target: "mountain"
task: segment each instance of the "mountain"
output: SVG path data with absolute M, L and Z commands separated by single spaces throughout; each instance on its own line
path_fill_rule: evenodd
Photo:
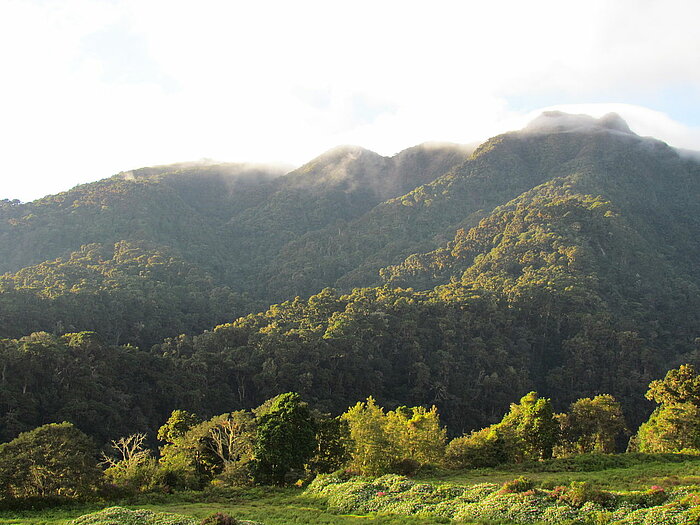
M 98 327 L 109 342 L 137 344 L 146 348 L 177 332 L 196 333 L 228 318 L 258 310 L 282 297 L 273 282 L 285 260 L 279 258 L 287 245 L 309 233 L 356 219 L 383 201 L 433 179 L 464 160 L 472 150 L 456 144 L 422 145 L 388 158 L 358 147 L 339 147 L 286 174 L 281 167 L 239 164 L 185 163 L 130 171 L 29 203 L 0 202 L 0 271 L 7 271 L 0 285 L 0 306 L 10 313 L 0 325 L 0 336 L 15 337 L 35 331 L 88 330 Z M 158 258 L 163 254 L 188 266 L 197 277 L 179 283 L 179 293 L 166 292 L 182 271 L 167 276 L 152 272 L 146 254 L 126 272 L 110 275 L 106 286 L 102 274 L 121 262 L 91 261 L 80 255 L 95 250 L 114 250 L 123 244 L 134 245 Z M 161 296 L 141 293 L 143 305 L 134 308 L 131 290 L 162 290 Z M 79 305 L 86 294 L 99 295 L 100 307 L 85 309 Z M 128 319 L 105 322 L 109 312 L 130 312 Z M 75 269 L 82 264 L 90 267 L 86 275 Z M 328 278 L 322 286 L 336 284 Z
M 547 113 L 524 130 L 498 136 L 481 145 L 469 159 L 445 175 L 398 198 L 387 200 L 353 221 L 308 234 L 285 247 L 280 286 L 299 287 L 321 283 L 324 276 L 344 276 L 336 281 L 379 285 L 339 296 L 328 290 L 304 300 L 289 301 L 192 339 L 167 341 L 156 349 L 185 364 L 196 356 L 235 355 L 233 367 L 220 373 L 218 384 L 232 392 L 246 392 L 238 401 L 249 404 L 277 391 L 296 390 L 326 409 L 336 411 L 370 394 L 391 406 L 404 403 L 437 404 L 451 428 L 468 430 L 493 421 L 507 406 L 507 401 L 533 388 L 555 399 L 559 410 L 580 397 L 609 392 L 623 401 L 631 426 L 649 415 L 642 396 L 649 382 L 680 362 L 698 362 L 698 328 L 700 321 L 698 258 L 700 163 L 659 141 L 634 135 L 620 118 L 612 114 L 601 119 Z M 379 271 L 383 283 L 368 270 L 411 251 L 411 255 Z
M 357 147 L 339 147 L 288 173 L 252 167 L 186 165 L 138 170 L 27 204 L 3 203 L 0 249 L 7 273 L 0 280 L 1 331 L 14 339 L 1 340 L 0 419 L 6 437 L 59 416 L 89 427 L 101 416 L 110 430 L 130 425 L 119 400 L 130 390 L 111 371 L 133 357 L 134 348 L 114 345 L 139 343 L 143 366 L 131 370 L 128 385 L 157 381 L 154 392 L 136 388 L 130 411 L 145 399 L 137 430 L 157 426 L 168 409 L 183 408 L 205 415 L 254 406 L 283 391 L 297 391 L 320 409 L 336 413 L 372 394 L 384 406 L 436 404 L 452 432 L 468 431 L 499 420 L 510 403 L 532 389 L 552 398 L 559 411 L 580 397 L 609 392 L 622 401 L 631 428 L 649 415 L 643 396 L 649 382 L 683 361 L 700 365 L 700 268 L 700 163 L 698 157 L 633 133 L 621 118 L 545 113 L 524 129 L 491 138 L 472 153 L 457 145 L 421 145 L 388 158 Z M 66 371 L 51 376 L 41 364 L 45 353 L 53 370 L 70 370 L 85 392 L 102 391 L 81 405 Z M 91 336 L 59 333 L 92 329 L 106 335 L 99 343 Z M 21 336 L 36 329 L 56 333 Z M 113 436 L 102 428 L 99 438 Z

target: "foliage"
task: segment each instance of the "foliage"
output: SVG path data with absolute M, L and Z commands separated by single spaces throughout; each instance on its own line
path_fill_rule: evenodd
M 71 424 L 65 422 L 58 424 L 49 424 L 21 434 L 12 441 L 0 445 L 0 494 L 7 498 L 47 497 L 58 496 L 76 497 L 94 492 L 99 482 L 99 471 L 97 467 L 95 447 L 91 440 Z
M 637 435 L 640 451 L 649 453 L 660 452 L 677 452 L 685 450 L 700 450 L 700 408 L 692 403 L 683 403 L 662 406 L 657 408 L 651 415 L 648 421 L 642 424 L 639 429 Z
M 592 503 L 604 507 L 610 504 L 614 497 L 609 493 L 598 489 L 588 482 L 572 482 L 569 487 L 559 487 L 552 492 L 551 496 L 572 506 L 580 508 L 587 503 Z
M 571 404 L 569 412 L 559 417 L 562 435 L 562 440 L 565 444 L 561 449 L 566 453 L 588 453 L 593 452 L 610 453 L 615 452 L 616 438 L 626 430 L 626 425 L 620 404 L 611 395 L 603 394 L 590 398 L 582 398 Z
M 188 431 L 201 422 L 197 415 L 181 409 L 175 409 L 171 414 L 167 421 L 158 429 L 157 436 L 159 440 L 169 443 L 173 443 L 178 439 L 182 438 Z
M 169 472 L 173 483 L 184 488 L 199 488 L 219 474 L 229 484 L 244 484 L 249 480 L 248 466 L 253 456 L 253 445 L 255 433 L 255 422 L 248 412 L 240 411 L 223 414 L 202 422 L 194 415 L 181 410 L 176 410 L 158 432 L 159 438 L 167 442 L 161 449 L 161 465 L 165 472 Z
M 632 429 L 649 416 L 649 407 L 639 400 L 649 382 L 672 364 L 700 362 L 696 329 L 700 320 L 698 215 L 699 165 L 659 142 L 595 126 L 574 132 L 510 133 L 490 139 L 470 157 L 459 147 L 417 148 L 387 159 L 358 148 L 340 148 L 285 176 L 260 168 L 218 165 L 182 165 L 136 170 L 30 203 L 0 202 L 0 267 L 9 273 L 0 278 L 0 335 L 13 338 L 0 341 L 0 440 L 11 440 L 19 433 L 53 421 L 70 420 L 102 444 L 138 432 L 153 432 L 175 407 L 210 416 L 252 407 L 282 392 L 296 391 L 324 412 L 336 414 L 372 394 L 383 406 L 436 406 L 454 437 L 494 424 L 513 400 L 534 389 L 554 398 L 557 412 L 581 398 L 607 391 L 621 403 Z M 531 443 L 527 455 L 548 455 L 545 443 Z M 82 330 L 93 330 L 102 336 L 86 336 Z
M 521 493 L 531 491 L 534 487 L 533 481 L 525 477 L 520 477 L 518 478 L 504 482 L 499 492 L 500 494 Z
M 507 440 L 511 440 L 513 457 L 516 461 L 544 459 L 551 458 L 553 449 L 559 438 L 559 428 L 553 412 L 550 400 L 538 396 L 536 392 L 531 392 L 522 397 L 519 404 L 512 404 L 509 413 L 505 415 L 502 421 L 498 426 L 501 431 L 505 433 Z
M 508 453 L 508 447 L 497 426 L 491 426 L 451 440 L 447 446 L 445 453 L 445 461 L 447 466 L 456 469 L 466 469 L 492 467 L 506 462 L 510 459 Z
M 340 417 L 348 423 L 352 441 L 351 468 L 362 474 L 371 475 L 393 472 L 414 473 L 421 465 L 442 462 L 447 431 L 441 427 L 436 407 L 427 410 L 423 407 L 401 407 L 386 413 L 371 396 L 366 401 L 358 403 Z
M 315 419 L 316 431 L 316 449 L 315 453 L 308 462 L 307 467 L 312 474 L 324 474 L 333 472 L 339 469 L 348 463 L 351 458 L 350 454 L 351 442 L 349 426 L 345 420 L 339 418 L 334 418 L 324 415 L 316 415 Z
M 393 457 L 392 442 L 386 428 L 385 420 L 386 416 L 383 410 L 371 396 L 364 402 L 359 402 L 342 415 L 342 419 L 348 422 L 352 444 L 352 459 L 350 464 L 352 469 L 362 474 L 369 475 L 376 475 L 385 473 L 389 469 Z
M 307 404 L 303 402 L 298 393 L 285 393 L 273 398 L 266 409 L 259 414 L 256 420 L 256 429 L 254 445 L 252 470 L 255 481 L 259 483 L 282 485 L 287 481 L 286 477 L 293 469 L 300 470 L 313 457 L 317 447 L 315 423 Z
M 684 450 L 700 450 L 700 377 L 696 373 L 692 365 L 682 365 L 677 369 L 670 370 L 663 380 L 656 380 L 651 382 L 646 397 L 660 404 L 654 411 L 647 422 L 640 426 L 637 435 L 639 450 L 643 452 L 678 452 Z
M 654 380 L 649 385 L 649 389 L 644 397 L 661 405 L 670 405 L 690 403 L 700 406 L 700 377 L 695 371 L 694 367 L 689 364 L 684 364 L 677 369 L 673 369 L 667 372 L 663 380 Z
M 111 446 L 117 457 L 108 456 L 103 452 L 103 460 L 102 464 L 107 466 L 104 472 L 106 480 L 114 485 L 125 489 L 130 492 L 147 492 L 155 489 L 161 480 L 157 462 L 153 457 L 150 450 L 146 449 L 144 443 L 146 439 L 146 435 L 142 433 L 120 438 L 111 442 Z
M 434 405 L 429 411 L 423 407 L 407 407 L 403 406 L 387 413 L 386 427 L 394 448 L 398 451 L 399 462 L 409 460 L 419 465 L 432 464 L 438 464 L 443 460 L 447 430 L 441 426 L 437 409 Z
M 184 404 L 183 388 L 187 390 L 187 375 L 178 372 L 174 363 L 131 347 L 116 347 L 108 345 L 93 332 L 69 334 L 58 337 L 41 331 L 15 340 L 0 340 L 0 440 L 10 440 L 21 432 L 58 420 L 71 421 L 78 428 L 94 437 L 97 444 L 105 444 L 122 436 L 155 430 L 173 407 Z
M 682 502 L 684 491 L 674 494 L 671 502 L 661 505 L 665 500 L 643 500 L 647 492 L 634 494 L 640 496 L 635 504 L 630 504 L 630 494 L 616 494 L 600 490 L 589 483 L 573 482 L 568 486 L 546 491 L 536 488 L 532 481 L 520 478 L 503 484 L 485 483 L 470 485 L 440 485 L 412 481 L 393 475 L 370 480 L 354 479 L 345 481 L 329 476 L 320 476 L 307 488 L 307 494 L 323 499 L 332 508 L 341 513 L 390 513 L 435 516 L 466 522 L 489 522 L 531 524 L 540 523 L 602 523 L 619 525 L 637 523 L 692 523 L 693 510 L 691 505 Z
M 176 514 L 155 512 L 143 509 L 135 510 L 131 510 L 121 507 L 110 507 L 97 512 L 82 516 L 72 521 L 72 525 L 108 525 L 112 524 L 127 525 L 198 525 L 199 522 L 193 518 Z
M 232 517 L 228 515 L 223 513 L 217 512 L 201 520 L 200 525 L 238 525 L 239 521 Z

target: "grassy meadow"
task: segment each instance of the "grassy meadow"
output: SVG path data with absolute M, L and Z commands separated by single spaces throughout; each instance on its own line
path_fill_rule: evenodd
M 350 512 L 334 509 L 325 498 L 309 494 L 303 489 L 295 487 L 285 488 L 258 487 L 229 489 L 214 487 L 206 491 L 171 494 L 150 494 L 115 502 L 88 503 L 33 510 L 0 510 L 0 525 L 67 525 L 78 516 L 115 505 L 133 509 L 145 509 L 191 516 L 199 520 L 215 512 L 223 512 L 240 519 L 250 520 L 269 525 L 298 524 L 328 524 L 349 525 L 362 523 L 428 525 L 453 521 L 443 516 L 411 516 L 396 514 Z M 700 458 L 696 456 L 673 454 L 626 454 L 622 455 L 589 455 L 510 466 L 504 468 L 463 471 L 424 471 L 416 477 L 415 482 L 437 486 L 448 486 L 492 483 L 499 484 L 524 476 L 533 481 L 538 489 L 550 489 L 576 481 L 586 481 L 601 489 L 612 491 L 644 491 L 655 485 L 667 490 L 694 486 L 693 493 L 700 487 Z

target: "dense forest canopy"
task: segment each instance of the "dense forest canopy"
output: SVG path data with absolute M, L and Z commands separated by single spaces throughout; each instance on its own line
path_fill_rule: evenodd
M 338 415 L 357 400 L 373 396 L 391 411 L 400 405 L 435 406 L 454 435 L 496 424 L 512 401 L 533 390 L 553 400 L 558 411 L 579 399 L 609 393 L 621 402 L 631 429 L 649 417 L 653 405 L 642 400 L 649 382 L 680 363 L 699 364 L 700 164 L 659 141 L 634 135 L 621 119 L 546 114 L 524 130 L 494 137 L 473 151 L 460 145 L 421 145 L 388 158 L 357 147 L 337 147 L 289 174 L 267 166 L 187 164 L 137 170 L 29 203 L 2 202 L 0 214 L 0 324 L 0 435 L 5 441 L 45 423 L 67 420 L 102 442 L 134 432 L 153 431 L 175 407 L 210 416 L 237 409 L 249 409 L 283 392 L 296 391 L 320 410 Z

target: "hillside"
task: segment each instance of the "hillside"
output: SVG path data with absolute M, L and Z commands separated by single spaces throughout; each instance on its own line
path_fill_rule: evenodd
M 435 178 L 465 158 L 469 150 L 457 145 L 426 145 L 413 148 L 388 159 L 357 147 L 336 148 L 288 174 L 276 167 L 230 164 L 188 163 L 130 171 L 29 203 L 4 202 L 0 207 L 0 271 L 6 271 L 0 290 L 0 303 L 8 312 L 22 312 L 16 321 L 10 313 L 0 325 L 0 336 L 13 337 L 39 330 L 52 332 L 100 329 L 112 342 L 130 342 L 147 348 L 168 336 L 182 332 L 195 333 L 221 322 L 265 307 L 281 297 L 261 268 L 275 276 L 280 254 L 286 245 L 308 233 L 357 218 L 387 198 L 393 197 Z M 108 249 L 121 243 L 144 245 L 157 256 L 161 251 L 181 261 L 193 275 L 178 284 L 183 293 L 166 291 L 177 275 L 161 276 L 149 269 L 149 256 L 131 262 L 127 282 L 122 275 L 110 276 L 110 285 L 89 283 L 99 277 L 86 267 L 76 272 L 77 266 L 95 266 L 80 254 L 95 250 L 93 244 Z M 151 304 L 134 308 L 127 290 L 133 288 L 162 290 L 165 295 L 137 299 Z M 101 303 L 94 309 L 81 307 L 76 294 L 101 293 Z M 109 319 L 104 310 L 131 311 L 129 320 Z M 146 331 L 132 328 L 138 321 L 152 328 Z M 206 303 L 217 304 L 215 313 Z M 335 284 L 328 278 L 323 286 Z M 201 295 L 217 298 L 201 300 Z
M 2 335 L 14 337 L 36 330 L 56 332 L 93 329 L 106 335 L 96 355 L 123 356 L 109 344 L 134 342 L 151 349 L 149 364 L 129 380 L 156 374 L 150 367 L 166 363 L 179 377 L 179 387 L 166 386 L 154 393 L 139 428 L 156 426 L 169 408 L 184 408 L 206 414 L 252 407 L 283 391 L 298 391 L 319 409 L 337 413 L 372 394 L 385 406 L 436 404 L 452 432 L 459 433 L 498 421 L 510 402 L 532 389 L 552 398 L 558 411 L 580 397 L 607 392 L 622 400 L 631 429 L 648 416 L 650 408 L 642 399 L 649 382 L 680 362 L 699 363 L 699 303 L 700 163 L 657 140 L 637 136 L 614 114 L 600 119 L 549 112 L 523 130 L 493 137 L 468 157 L 461 146 L 419 146 L 388 159 L 354 146 L 334 149 L 288 175 L 245 178 L 227 194 L 199 186 L 198 173 L 134 172 L 26 205 L 6 204 L 2 247 L 16 266 L 63 246 L 70 250 L 44 262 L 31 262 L 3 277 L 1 299 L 6 316 Z M 31 428 L 45 422 L 52 410 L 33 409 L 43 398 L 22 379 L 33 339 L 3 342 L 9 370 L 0 402 L 8 428 Z M 44 334 L 40 341 L 57 356 L 64 356 L 72 342 Z M 83 224 L 90 246 L 68 248 L 71 230 Z M 59 377 L 50 377 L 55 400 L 74 396 Z M 117 396 L 104 400 L 112 419 L 124 424 Z M 127 210 L 135 195 L 143 199 L 137 215 L 126 218 L 114 209 Z M 73 214 L 61 202 L 83 202 Z M 107 374 L 104 379 L 114 391 L 120 381 Z M 29 256 L 11 248 L 34 246 Z M 37 240 L 51 237 L 57 241 L 45 247 Z M 126 234 L 140 238 L 110 240 Z

